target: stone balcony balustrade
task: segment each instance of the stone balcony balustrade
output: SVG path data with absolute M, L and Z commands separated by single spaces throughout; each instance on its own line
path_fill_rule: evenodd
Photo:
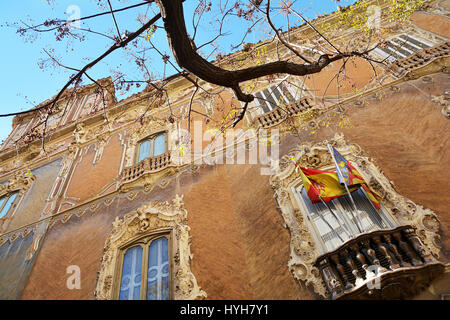
M 135 165 L 124 168 L 119 176 L 119 183 L 122 185 L 131 183 L 147 175 L 159 172 L 168 167 L 171 163 L 171 154 L 168 152 L 161 155 L 154 157 L 146 158 L 141 161 Z
M 338 248 L 319 257 L 316 261 L 315 265 L 319 270 L 332 299 L 404 299 L 416 295 L 426 288 L 437 277 L 444 272 L 445 268 L 444 264 L 436 260 L 424 245 L 411 226 L 403 226 L 393 229 L 376 231 L 363 234 L 346 242 Z
M 259 116 L 255 119 L 256 123 L 263 128 L 267 128 L 271 127 L 280 123 L 287 118 L 300 113 L 310 110 L 313 106 L 311 99 L 305 98 L 296 102 L 286 105 L 280 106 L 271 111 Z

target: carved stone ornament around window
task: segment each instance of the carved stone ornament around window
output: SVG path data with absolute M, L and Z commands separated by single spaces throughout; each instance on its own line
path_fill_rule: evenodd
M 18 170 L 8 181 L 5 185 L 0 185 L 0 196 L 6 193 L 15 191 L 19 191 L 19 197 L 26 193 L 32 185 L 34 180 L 36 179 L 36 176 L 31 173 L 31 171 L 25 170 Z
M 271 177 L 270 182 L 281 210 L 282 216 L 287 227 L 290 231 L 291 237 L 290 245 L 291 251 L 290 260 L 288 264 L 289 269 L 297 280 L 305 281 L 306 285 L 311 285 L 316 293 L 325 298 L 330 297 L 319 271 L 313 264 L 322 253 L 316 243 L 305 218 L 305 214 L 295 205 L 296 201 L 290 188 L 301 183 L 301 179 L 295 168 L 292 158 L 303 167 L 315 168 L 334 167 L 333 161 L 327 147 L 326 142 L 320 142 L 315 144 L 309 143 L 297 147 L 281 159 L 278 171 Z M 434 212 L 414 203 L 397 193 L 393 187 L 393 183 L 389 181 L 371 159 L 363 155 L 362 149 L 358 145 L 346 143 L 342 134 L 336 134 L 330 142 L 338 151 L 358 169 L 373 190 L 382 196 L 382 204 L 396 220 L 399 225 L 409 225 L 415 228 L 417 234 L 422 242 L 435 258 L 439 259 L 440 247 L 438 243 L 441 238 L 438 234 L 440 223 Z
M 192 257 L 190 250 L 190 239 L 189 232 L 190 228 L 187 224 L 187 213 L 181 196 L 177 196 L 170 202 L 150 202 L 127 214 L 121 219 L 117 217 L 113 223 L 113 227 L 110 237 L 106 240 L 101 267 L 98 276 L 97 284 L 95 295 L 97 299 L 115 299 L 114 294 L 114 286 L 118 285 L 115 281 L 120 282 L 116 270 L 117 260 L 119 256 L 120 249 L 125 244 L 146 234 L 150 234 L 160 231 L 172 230 L 173 234 L 173 285 L 174 299 L 179 300 L 185 300 L 204 299 L 207 295 L 198 285 L 195 277 L 191 270 L 190 266 Z

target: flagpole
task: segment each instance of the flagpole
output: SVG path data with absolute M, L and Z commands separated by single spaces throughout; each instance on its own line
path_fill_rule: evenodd
M 379 213 L 379 210 L 375 207 L 370 199 L 370 198 L 368 194 L 365 189 L 361 186 L 360 188 L 370 203 L 372 207 L 375 211 Z M 387 225 L 388 225 L 392 227 L 392 224 L 388 221 L 385 219 L 383 215 L 380 215 L 381 221 L 383 225 L 379 227 L 381 227 L 382 228 Z
M 318 196 L 323 204 L 327 207 L 333 216 L 336 220 L 338 224 L 350 238 L 352 237 L 348 231 L 345 227 L 345 222 L 343 225 L 331 209 L 323 199 L 318 191 L 312 183 L 310 186 Z M 340 236 L 329 223 L 325 219 L 319 211 L 317 212 L 321 219 L 326 223 L 333 233 L 338 236 L 341 241 L 344 242 L 344 241 Z M 308 179 L 304 174 L 301 168 L 300 167 L 302 180 L 302 181 L 306 189 L 305 184 Z
M 338 223 L 338 224 L 344 231 L 349 237 L 350 238 L 352 237 L 348 231 L 345 227 L 345 223 L 343 224 L 341 223 L 335 214 L 329 206 L 323 199 L 319 194 L 318 196 L 323 204 L 326 206 L 332 215 L 336 220 Z M 333 230 L 338 237 L 344 242 L 343 240 L 335 230 L 333 228 Z M 321 218 L 331 227 L 328 223 L 328 221 L 327 223 L 323 217 Z
M 334 156 L 334 151 L 333 153 L 330 146 L 327 142 L 327 146 L 330 153 L 335 164 L 337 171 L 338 174 L 344 183 L 345 188 L 348 194 L 352 204 L 355 210 L 356 216 L 351 212 L 353 218 L 355 219 L 357 228 L 361 232 L 365 232 L 363 225 L 358 214 L 358 210 L 351 194 L 349 190 L 346 182 L 340 169 L 339 165 L 338 165 Z M 359 225 L 361 225 L 361 229 L 360 227 Z
M 318 210 L 318 214 L 321 218 L 328 226 L 331 230 L 342 242 L 343 243 L 345 242 L 337 232 L 325 219 L 319 211 Z M 332 210 L 331 209 L 325 202 L 320 195 L 318 195 L 322 202 L 330 211 L 335 218 L 336 218 Z M 339 220 L 338 223 L 340 226 Z M 343 228 L 343 230 L 347 231 Z

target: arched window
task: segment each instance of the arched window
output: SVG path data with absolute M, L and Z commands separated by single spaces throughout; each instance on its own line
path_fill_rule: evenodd
M 120 285 L 119 292 L 119 300 L 167 300 L 171 298 L 170 289 L 170 272 L 169 249 L 169 237 L 165 235 L 160 237 L 150 236 L 142 239 L 124 248 L 122 252 Z
M 155 135 L 150 136 L 140 141 L 138 147 L 138 151 L 137 162 L 139 162 L 146 158 L 151 157 L 155 157 L 164 154 L 166 151 L 166 134 L 164 131 L 163 133 L 159 133 Z

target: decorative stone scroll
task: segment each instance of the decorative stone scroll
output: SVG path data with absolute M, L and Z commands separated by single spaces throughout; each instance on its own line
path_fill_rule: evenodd
M 312 233 L 305 218 L 306 214 L 296 205 L 296 200 L 291 188 L 301 183 L 301 178 L 295 170 L 294 160 L 301 166 L 312 168 L 330 168 L 335 167 L 325 141 L 314 144 L 308 143 L 299 146 L 281 158 L 277 172 L 271 176 L 270 181 L 280 208 L 282 216 L 287 227 L 290 231 L 291 237 L 290 245 L 291 255 L 288 264 L 289 269 L 297 280 L 305 281 L 306 285 L 312 285 L 316 293 L 325 298 L 329 299 L 330 295 L 323 281 L 319 271 L 313 264 L 322 253 L 317 246 Z M 347 143 L 342 134 L 337 134 L 329 142 L 348 160 L 356 167 L 373 190 L 382 196 L 382 205 L 395 218 L 398 225 L 409 225 L 413 227 L 424 245 L 437 260 L 441 249 L 438 243 L 440 239 L 438 233 L 440 226 L 439 220 L 434 212 L 412 202 L 399 194 L 394 190 L 393 183 L 389 181 L 371 159 L 365 156 L 358 145 Z
M 18 191 L 20 196 L 24 195 L 29 189 L 32 186 L 33 182 L 37 177 L 27 170 L 18 170 L 8 181 L 5 185 L 0 185 L 0 196 L 9 192 Z
M 177 196 L 170 202 L 150 202 L 145 204 L 139 208 L 125 215 L 123 219 L 117 217 L 113 224 L 113 228 L 111 234 L 105 243 L 104 252 L 101 268 L 98 274 L 96 291 L 94 293 L 97 299 L 115 299 L 114 294 L 114 289 L 120 282 L 119 276 L 116 271 L 117 269 L 119 253 L 122 246 L 146 234 L 151 234 L 160 231 L 164 231 L 171 230 L 173 240 L 173 268 L 172 272 L 173 276 L 174 299 L 179 300 L 185 300 L 204 299 L 207 295 L 198 285 L 195 277 L 191 271 L 190 265 L 192 259 L 192 255 L 190 251 L 190 239 L 189 232 L 190 228 L 187 224 L 187 213 L 181 196 Z

